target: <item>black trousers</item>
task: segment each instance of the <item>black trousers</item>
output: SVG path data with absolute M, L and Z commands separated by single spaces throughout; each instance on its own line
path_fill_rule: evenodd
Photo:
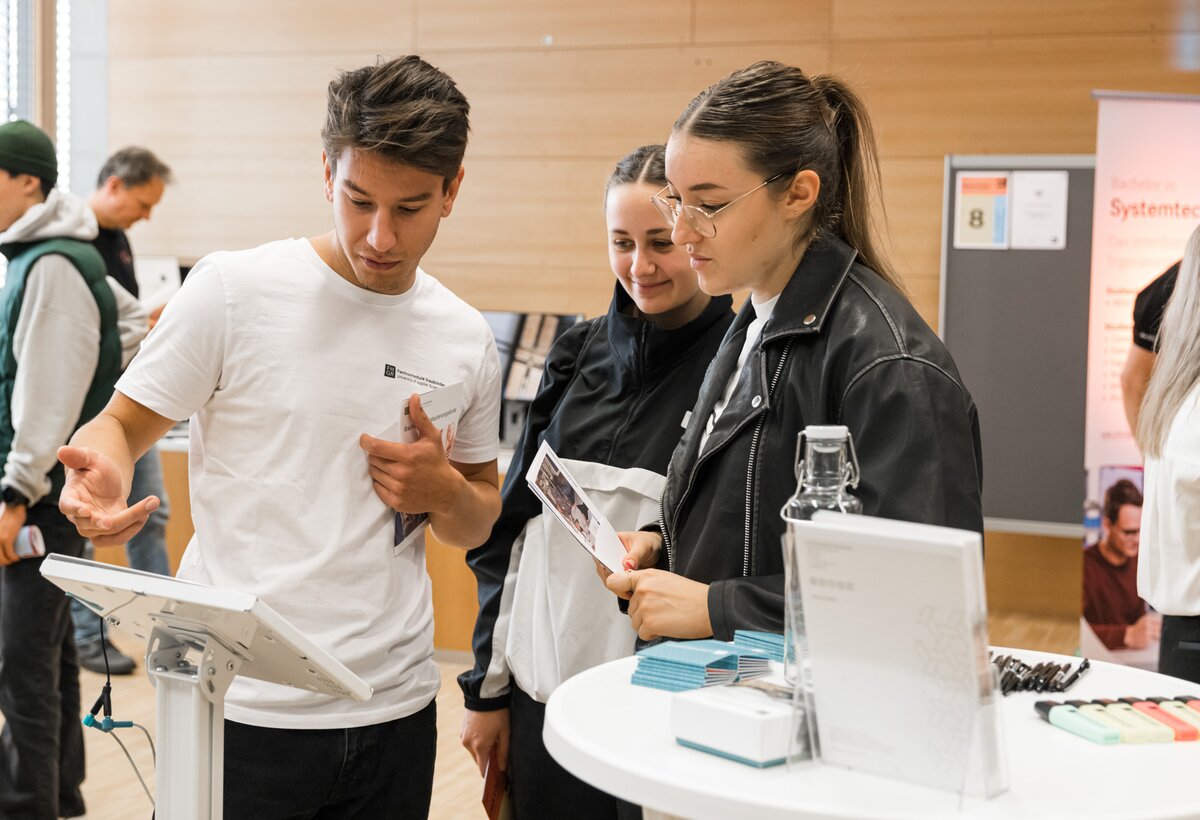
M 227 820 L 297 820 L 315 818 L 326 820 L 373 820 L 377 818 L 417 819 L 428 818 L 432 787 L 437 734 L 435 701 L 411 716 L 380 724 L 346 729 L 283 729 L 256 727 L 225 720 L 224 814 Z
M 85 775 L 79 675 L 68 596 L 40 575 L 41 558 L 30 558 L 0 569 L 0 709 L 6 722 L 0 735 L 0 817 L 13 820 L 48 820 L 85 814 L 81 786 Z M 48 552 L 78 557 L 83 554 L 84 540 L 52 503 L 41 503 L 29 509 L 26 524 L 40 527 Z
M 1178 616 L 1164 615 L 1162 625 L 1159 664 L 1160 673 L 1200 684 L 1200 616 Z M 1169 693 L 1166 697 L 1173 697 L 1182 693 Z
M 546 707 L 515 686 L 512 690 L 510 709 L 509 780 L 515 820 L 547 820 L 551 818 L 570 818 L 574 820 L 629 820 L 642 817 L 642 809 L 603 792 L 572 775 L 551 757 L 542 740 Z

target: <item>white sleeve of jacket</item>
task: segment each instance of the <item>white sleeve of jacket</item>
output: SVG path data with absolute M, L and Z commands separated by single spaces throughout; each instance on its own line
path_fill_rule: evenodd
M 145 307 L 115 279 L 109 275 L 107 281 L 116 301 L 118 329 L 122 348 L 121 370 L 125 369 L 138 351 L 141 343 L 149 331 L 149 314 Z
M 78 420 L 99 359 L 100 311 L 84 279 L 64 256 L 53 254 L 41 257 L 28 273 L 26 288 L 14 334 L 13 353 L 17 366 L 11 409 L 14 437 L 5 467 L 3 483 L 14 487 L 34 504 L 51 490 L 48 474 L 55 464 L 57 448 L 67 442 Z

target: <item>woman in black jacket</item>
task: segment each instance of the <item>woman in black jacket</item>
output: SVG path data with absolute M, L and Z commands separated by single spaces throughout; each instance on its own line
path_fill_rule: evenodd
M 685 246 L 702 288 L 711 294 L 751 291 L 705 381 L 685 434 L 673 457 L 657 527 L 621 536 L 639 570 L 608 575 L 609 590 L 630 601 L 628 611 L 641 638 L 732 638 L 735 629 L 783 631 L 782 507 L 796 487 L 793 458 L 798 434 L 808 425 L 848 425 L 862 469 L 858 494 L 866 514 L 982 531 L 980 443 L 976 409 L 947 350 L 906 298 L 872 237 L 872 203 L 878 180 L 875 141 L 861 100 L 839 81 L 773 62 L 760 62 L 725 78 L 697 96 L 676 121 L 665 155 L 669 185 L 655 198 L 679 245 Z
M 545 702 L 556 685 L 577 672 L 633 652 L 636 635 L 607 592 L 595 583 L 592 558 L 544 508 L 526 484 L 526 473 L 543 439 L 549 443 L 593 502 L 619 530 L 637 526 L 657 509 L 672 451 L 679 440 L 707 368 L 733 318 L 729 296 L 711 297 L 700 290 L 684 250 L 671 243 L 670 228 L 650 199 L 664 185 L 663 146 L 644 146 L 623 159 L 610 178 L 605 197 L 610 263 L 618 280 L 608 314 L 570 327 L 547 356 L 543 380 L 504 483 L 502 512 L 488 541 L 466 557 L 477 579 L 480 609 L 473 640 L 475 667 L 459 677 L 467 706 L 461 739 L 482 769 L 495 751 L 497 763 L 508 770 L 516 817 L 616 817 L 617 801 L 570 775 L 549 757 L 541 739 Z

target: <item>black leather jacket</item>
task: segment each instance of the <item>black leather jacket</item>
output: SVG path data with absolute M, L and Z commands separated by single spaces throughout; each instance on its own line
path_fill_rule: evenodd
M 808 424 L 845 424 L 852 434 L 862 473 L 856 493 L 869 515 L 982 531 L 980 438 L 976 408 L 946 348 L 903 295 L 855 259 L 857 252 L 835 237 L 823 237 L 809 247 L 779 299 L 743 369 L 737 388 L 716 424 L 702 455 L 698 452 L 705 423 L 728 383 L 755 312 L 749 300 L 738 315 L 706 377 L 687 429 L 671 459 L 659 526 L 665 537 L 659 566 L 710 585 L 707 605 L 715 638 L 729 640 L 735 629 L 783 631 L 782 507 L 795 490 L 794 457 L 798 433 Z

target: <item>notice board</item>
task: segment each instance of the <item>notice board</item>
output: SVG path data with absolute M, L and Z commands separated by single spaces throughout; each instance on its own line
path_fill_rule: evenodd
M 1082 505 L 1085 493 L 1084 438 L 1090 272 L 1095 159 L 1093 155 L 946 156 L 939 331 L 954 359 L 979 411 L 983 451 L 983 506 L 987 530 L 1063 536 L 1082 536 Z M 1003 230 L 988 234 L 987 241 L 955 242 L 960 172 L 994 172 L 999 176 L 1023 172 L 1057 171 L 1066 173 L 1065 236 L 1048 237 L 1042 249 L 1013 248 Z M 983 218 L 1017 219 L 1010 202 L 988 209 Z M 973 212 L 970 216 L 978 226 L 981 216 Z M 1010 175 L 1010 181 L 1030 178 Z

